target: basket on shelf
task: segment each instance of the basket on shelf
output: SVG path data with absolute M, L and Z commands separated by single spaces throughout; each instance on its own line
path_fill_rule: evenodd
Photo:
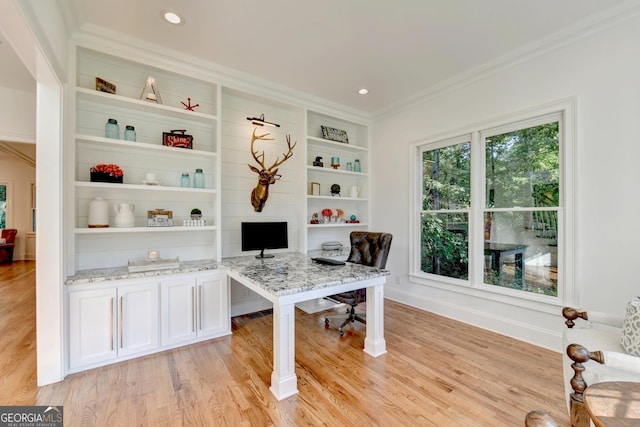
M 123 183 L 123 176 L 116 177 L 103 172 L 91 172 L 90 175 L 90 181 L 93 182 L 116 183 Z

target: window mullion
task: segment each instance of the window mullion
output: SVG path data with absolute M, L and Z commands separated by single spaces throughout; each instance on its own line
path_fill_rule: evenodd
M 477 286 L 482 283 L 484 260 L 483 238 L 484 222 L 483 218 L 485 202 L 484 179 L 483 181 L 485 159 L 484 146 L 480 138 L 480 132 L 476 131 L 471 133 L 471 205 L 469 221 L 470 221 L 469 244 L 469 279 L 471 286 Z

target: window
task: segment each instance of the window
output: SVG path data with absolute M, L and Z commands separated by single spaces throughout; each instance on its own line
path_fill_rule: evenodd
M 0 229 L 6 228 L 7 224 L 7 214 L 8 188 L 8 184 L 0 182 Z
M 470 151 L 471 145 L 468 138 L 463 137 L 455 140 L 442 141 L 444 146 L 424 150 L 421 157 L 423 170 L 422 177 L 422 210 L 420 214 L 421 234 L 421 271 L 428 273 L 461 279 L 468 279 L 468 243 L 470 196 Z
M 417 185 L 415 204 L 413 277 L 443 284 L 459 285 L 491 292 L 505 293 L 518 297 L 556 300 L 567 295 L 563 285 L 566 240 L 563 236 L 565 214 L 564 193 L 570 186 L 568 169 L 562 162 L 567 159 L 567 110 L 572 106 L 568 104 L 554 110 L 526 115 L 508 124 L 499 124 L 474 130 L 467 135 L 415 144 Z

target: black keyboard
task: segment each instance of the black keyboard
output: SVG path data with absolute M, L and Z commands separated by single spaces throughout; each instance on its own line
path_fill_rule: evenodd
M 345 261 L 340 260 L 331 258 L 316 257 L 318 258 L 312 258 L 312 260 L 318 263 L 329 265 L 345 265 Z

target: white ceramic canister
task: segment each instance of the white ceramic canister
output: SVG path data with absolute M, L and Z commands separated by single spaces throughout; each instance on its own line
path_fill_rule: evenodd
M 88 208 L 88 228 L 104 228 L 109 227 L 109 211 L 108 202 L 101 197 L 96 197 L 89 201 Z
M 134 215 L 135 205 L 127 203 L 120 203 L 114 205 L 114 209 L 116 213 L 115 218 L 115 227 L 135 227 L 135 217 Z

